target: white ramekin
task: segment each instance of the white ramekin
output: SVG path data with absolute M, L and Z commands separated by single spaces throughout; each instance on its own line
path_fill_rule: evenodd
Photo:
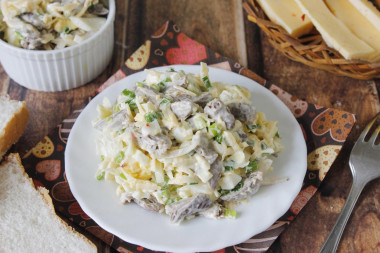
M 115 0 L 109 0 L 109 12 L 106 23 L 92 36 L 86 40 L 76 45 L 62 49 L 45 51 L 41 50 L 29 50 L 13 46 L 0 39 L 0 61 L 8 75 L 15 81 L 26 88 L 42 91 L 62 91 L 78 87 L 87 83 L 99 75 L 107 66 L 112 56 L 114 41 Z

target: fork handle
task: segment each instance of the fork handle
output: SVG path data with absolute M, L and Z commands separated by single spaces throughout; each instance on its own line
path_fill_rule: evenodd
M 332 253 L 336 252 L 337 248 L 338 248 L 339 242 L 344 230 L 351 213 L 366 183 L 354 180 L 350 191 L 346 201 L 338 218 L 333 228 L 319 252 L 320 253 Z

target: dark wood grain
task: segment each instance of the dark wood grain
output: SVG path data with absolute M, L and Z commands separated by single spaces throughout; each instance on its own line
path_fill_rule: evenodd
M 117 10 L 115 22 L 115 40 L 113 58 L 105 71 L 93 81 L 82 87 L 68 91 L 46 93 L 27 89 L 10 80 L 0 65 L 0 94 L 8 94 L 14 99 L 25 100 L 31 113 L 26 131 L 17 144 L 13 147 L 14 151 L 25 153 L 74 110 L 82 106 L 93 91 L 122 66 L 124 62 L 146 39 L 167 20 L 172 20 L 189 36 L 223 55 L 241 63 L 297 97 L 319 105 L 341 109 L 356 114 L 358 120 L 345 146 L 330 170 L 320 188 L 296 219 L 269 250 L 271 252 L 295 253 L 300 252 L 318 252 L 334 223 L 347 197 L 352 180 L 348 164 L 348 157 L 354 142 L 369 119 L 380 111 L 379 96 L 380 80 L 363 81 L 333 75 L 324 71 L 314 69 L 288 59 L 274 49 L 257 27 L 246 19 L 241 8 L 241 1 L 231 0 L 145 0 L 117 0 Z M 359 200 L 345 231 L 338 252 L 380 252 L 380 181 L 376 180 L 366 187 Z M 90 236 L 97 245 L 100 252 L 116 252 L 103 243 Z

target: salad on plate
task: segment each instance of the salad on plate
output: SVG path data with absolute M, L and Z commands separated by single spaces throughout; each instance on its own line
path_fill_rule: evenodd
M 136 83 L 132 90 L 124 89 L 113 104 L 107 97 L 97 108 L 98 116 L 93 122 L 93 126 L 97 130 L 96 148 L 101 161 L 96 173 L 97 180 L 112 180 L 118 185 L 117 193 L 123 203 L 134 202 L 145 209 L 168 215 L 172 223 L 178 223 L 199 215 L 211 218 L 237 217 L 234 207 L 256 193 L 262 185 L 274 183 L 281 180 L 266 179 L 265 174 L 272 169 L 272 161 L 283 149 L 276 121 L 267 120 L 265 114 L 256 110 L 250 98 L 250 92 L 244 87 L 212 81 L 209 77 L 207 64 L 201 63 L 201 72 L 197 75 L 169 68 L 164 72 L 146 70 L 146 79 Z

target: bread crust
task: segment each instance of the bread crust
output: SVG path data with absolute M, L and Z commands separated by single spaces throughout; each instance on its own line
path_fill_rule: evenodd
M 12 117 L 7 124 L 3 130 L 2 132 L 0 129 L 0 161 L 5 153 L 13 144 L 17 142 L 22 135 L 26 127 L 29 115 L 29 112 L 26 105 L 25 101 L 23 101 L 21 106 L 18 110 Z
M 68 229 L 69 232 L 73 233 L 77 237 L 78 237 L 89 244 L 88 245 L 92 247 L 93 248 L 93 252 L 97 252 L 97 247 L 86 237 L 82 234 L 78 232 L 70 226 L 57 215 L 54 208 L 52 200 L 49 194 L 49 191 L 44 187 L 38 187 L 36 190 L 38 191 L 44 201 L 47 205 L 46 207 L 47 207 L 52 214 L 56 219 L 57 222 L 61 224 Z M 22 174 L 27 180 L 31 185 L 34 188 L 36 188 L 33 182 L 33 181 L 25 171 L 25 170 L 22 164 L 21 159 L 18 153 L 12 153 L 7 156 L 5 160 L 0 166 L 0 167 L 6 164 L 7 163 L 17 164 L 17 168 L 22 172 Z M 45 232 L 49 233 L 49 230 Z

